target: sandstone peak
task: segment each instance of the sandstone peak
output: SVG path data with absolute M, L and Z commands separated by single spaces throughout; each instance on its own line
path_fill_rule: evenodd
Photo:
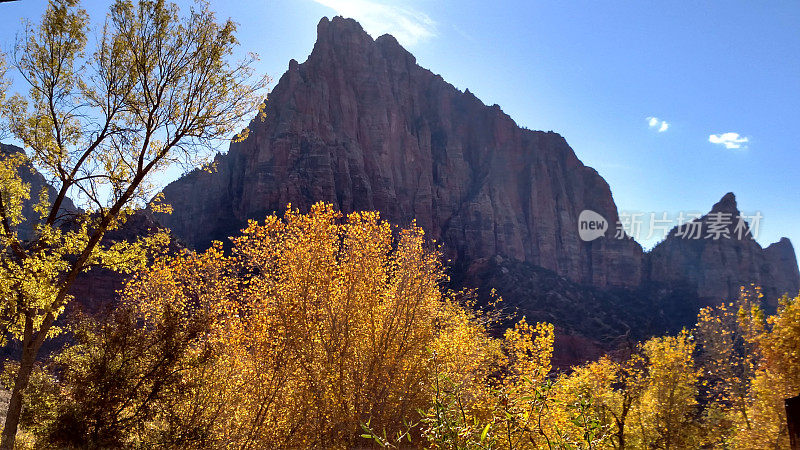
M 734 215 L 738 215 L 739 211 L 735 195 L 733 192 L 728 192 L 720 199 L 721 200 L 712 206 L 711 212 L 713 213 L 720 212 L 725 213 L 729 213 Z
M 773 245 L 778 246 L 790 248 L 793 250 L 793 247 L 791 241 L 786 237 L 781 237 L 778 241 L 770 245 L 773 246 Z
M 235 234 L 246 220 L 284 209 L 288 202 L 303 209 L 320 200 L 331 202 L 344 211 L 377 210 L 391 221 L 403 226 L 414 219 L 443 245 L 457 265 L 469 265 L 472 260 L 496 255 L 538 265 L 583 284 L 602 286 L 636 286 L 641 280 L 641 247 L 633 241 L 605 238 L 583 243 L 578 234 L 578 216 L 584 208 L 594 210 L 616 224 L 618 213 L 607 183 L 594 170 L 582 164 L 565 140 L 559 134 L 523 129 L 497 107 L 487 106 L 470 91 L 461 91 L 423 67 L 390 35 L 373 40 L 355 20 L 336 17 L 319 21 L 317 43 L 308 59 L 285 74 L 270 94 L 265 123 L 253 123 L 249 139 L 233 145 L 214 175 L 197 173 L 169 185 L 164 192 L 176 212 L 160 219 L 191 246 L 202 247 L 212 240 Z
M 336 16 L 331 19 L 324 17 L 320 20 L 317 26 L 317 40 L 315 44 L 315 48 L 320 45 L 325 46 L 340 46 L 344 44 L 361 44 L 367 47 L 373 40 L 366 32 L 358 22 L 351 18 L 345 18 L 341 16 Z
M 601 215 L 611 224 L 617 223 L 619 216 L 609 185 L 595 170 L 584 165 L 559 133 L 522 129 L 497 106 L 487 106 L 469 90 L 461 91 L 422 66 L 390 35 L 373 40 L 355 20 L 336 17 L 319 21 L 318 38 L 310 57 L 300 65 L 294 61 L 270 94 L 265 122 L 253 121 L 248 139 L 231 145 L 229 153 L 217 158 L 217 173 L 194 172 L 168 185 L 163 192 L 174 213 L 157 218 L 190 247 L 201 248 L 236 234 L 248 219 L 262 219 L 268 214 L 283 211 L 288 203 L 304 211 L 317 201 L 331 202 L 341 211 L 377 210 L 388 221 L 404 227 L 414 219 L 452 260 L 453 281 L 480 272 L 481 284 L 501 280 L 502 284 L 456 285 L 495 289 L 530 318 L 553 321 L 595 336 L 586 324 L 598 321 L 592 310 L 604 301 L 584 289 L 622 288 L 643 302 L 641 315 L 651 316 L 657 292 L 679 292 L 662 298 L 661 305 L 692 305 L 695 294 L 718 299 L 738 290 L 740 281 L 756 280 L 777 290 L 798 287 L 796 262 L 781 242 L 764 251 L 754 240 L 687 241 L 671 236 L 647 256 L 633 239 L 615 239 L 613 226 L 605 236 L 586 243 L 579 236 L 579 215 L 587 208 Z M 714 207 L 720 211 L 737 211 L 735 196 L 728 194 Z M 610 300 L 617 318 L 624 316 L 631 302 Z M 563 305 L 568 316 L 550 316 L 554 302 Z M 688 291 L 669 290 L 670 283 L 690 286 Z M 625 320 L 612 327 L 614 334 L 627 327 Z M 687 306 L 687 317 L 693 318 L 697 310 Z
M 763 249 L 752 236 L 750 226 L 745 220 L 740 224 L 740 214 L 734 193 L 728 192 L 713 206 L 710 213 L 690 223 L 674 228 L 665 240 L 660 243 L 647 255 L 646 278 L 650 281 L 669 284 L 688 283 L 706 303 L 712 304 L 723 299 L 731 299 L 738 296 L 740 286 L 754 284 L 763 286 L 766 298 L 772 301 L 784 293 L 795 294 L 800 287 L 800 274 L 794 250 L 790 241 L 785 238 Z
M 383 34 L 376 39 L 375 42 L 383 46 L 392 47 L 390 46 L 397 47 L 402 47 L 395 37 L 390 34 Z

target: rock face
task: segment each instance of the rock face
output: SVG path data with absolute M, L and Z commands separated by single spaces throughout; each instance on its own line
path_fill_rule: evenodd
M 667 238 L 656 246 L 646 257 L 646 275 L 649 280 L 665 283 L 684 282 L 694 288 L 703 303 L 712 304 L 724 299 L 737 298 L 741 286 L 752 284 L 763 287 L 766 300 L 773 301 L 786 292 L 795 296 L 800 288 L 800 276 L 794 250 L 790 241 L 784 238 L 764 249 L 754 240 L 747 221 L 739 222 L 740 213 L 733 193 L 728 193 L 714 206 L 709 214 L 671 230 Z
M 217 174 L 197 171 L 168 186 L 163 193 L 175 209 L 173 215 L 156 217 L 189 245 L 197 248 L 236 233 L 246 220 L 284 210 L 288 203 L 303 210 L 319 200 L 335 203 L 342 211 L 379 210 L 386 219 L 403 226 L 413 219 L 445 247 L 458 266 L 493 254 L 543 267 L 579 283 L 595 286 L 638 286 L 642 277 L 642 248 L 630 239 L 618 240 L 605 237 L 586 243 L 578 237 L 578 215 L 586 208 L 602 214 L 613 227 L 619 216 L 608 185 L 595 170 L 582 164 L 564 139 L 557 133 L 523 130 L 497 106 L 486 106 L 467 90 L 463 93 L 423 67 L 388 34 L 373 40 L 354 20 L 338 17 L 318 23 L 318 39 L 306 63 L 292 61 L 266 103 L 267 121 L 253 121 L 249 139 L 232 145 L 228 154 L 217 158 Z
M 675 283 L 670 287 L 654 282 L 648 282 L 636 288 L 596 288 L 575 283 L 548 270 L 526 263 L 495 256 L 474 261 L 467 271 L 454 274 L 453 282 L 459 286 L 478 287 L 481 294 L 494 288 L 503 299 L 499 306 L 511 319 L 505 323 L 509 325 L 522 315 L 531 323 L 544 321 L 556 325 L 556 344 L 554 348 L 554 365 L 566 368 L 620 347 L 624 348 L 655 335 L 674 333 L 695 321 L 699 307 L 696 296 L 687 284 Z

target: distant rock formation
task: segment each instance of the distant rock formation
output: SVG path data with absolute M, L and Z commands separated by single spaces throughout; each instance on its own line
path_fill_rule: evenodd
M 547 320 L 556 324 L 559 342 L 564 343 L 556 357 L 559 365 L 581 362 L 615 346 L 655 334 L 674 331 L 693 323 L 699 306 L 737 296 L 741 284 L 758 283 L 770 297 L 800 291 L 800 278 L 792 246 L 786 238 L 764 250 L 751 238 L 683 240 L 676 229 L 648 255 L 631 238 L 615 239 L 618 212 L 608 185 L 593 168 L 584 166 L 560 134 L 522 129 L 496 105 L 486 106 L 468 90 L 462 92 L 418 64 L 389 34 L 374 40 L 355 21 L 338 17 L 320 20 L 315 48 L 303 64 L 293 60 L 266 102 L 266 121 L 251 121 L 249 137 L 216 158 L 216 174 L 197 170 L 168 185 L 163 192 L 175 213 L 154 216 L 190 247 L 202 249 L 212 241 L 235 235 L 248 219 L 261 219 L 274 212 L 282 213 L 288 203 L 304 211 L 317 201 L 331 202 L 344 212 L 376 209 L 393 224 L 408 225 L 413 219 L 440 243 L 450 259 L 454 285 L 476 287 L 485 295 L 493 287 L 506 298 L 505 307 L 532 320 Z M 610 227 L 601 238 L 587 242 L 580 239 L 578 217 L 587 208 L 603 216 Z M 717 211 L 738 216 L 735 198 L 729 193 L 700 221 L 703 227 Z
M 693 287 L 704 304 L 718 303 L 722 299 L 737 298 L 741 286 L 756 285 L 763 287 L 766 300 L 773 302 L 785 292 L 795 296 L 800 288 L 800 276 L 794 250 L 790 241 L 784 238 L 764 249 L 754 240 L 748 222 L 739 220 L 741 215 L 734 194 L 728 192 L 705 216 L 674 228 L 667 237 L 646 255 L 646 279 L 663 283 L 685 282 Z
M 733 193 L 726 194 L 706 216 L 672 230 L 667 238 L 646 255 L 632 238 L 615 239 L 618 212 L 607 183 L 597 172 L 581 163 L 564 139 L 556 133 L 522 129 L 497 106 L 486 106 L 467 90 L 463 93 L 423 67 L 388 34 L 372 40 L 355 21 L 338 17 L 318 23 L 318 39 L 308 60 L 301 64 L 293 60 L 266 102 L 266 121 L 253 120 L 249 137 L 216 158 L 217 172 L 195 171 L 168 185 L 163 192 L 174 214 L 135 214 L 122 229 L 109 233 L 105 241 L 134 238 L 152 232 L 161 222 L 186 245 L 198 249 L 237 233 L 249 219 L 263 219 L 267 214 L 283 212 L 288 203 L 304 211 L 317 201 L 331 202 L 344 212 L 378 209 L 385 219 L 402 226 L 416 220 L 452 259 L 450 271 L 454 287 L 475 287 L 484 298 L 493 287 L 505 298 L 504 309 L 533 321 L 548 321 L 557 325 L 555 364 L 563 368 L 655 334 L 673 332 L 693 323 L 698 307 L 737 296 L 741 285 L 760 284 L 768 300 L 800 291 L 800 274 L 792 245 L 786 237 L 764 249 L 750 236 L 748 223 L 738 224 L 739 211 Z M 81 275 L 72 292 L 83 308 L 96 312 L 112 302 L 125 277 L 108 271 L 94 270 Z M 578 218 L 583 210 L 593 210 L 608 221 L 604 236 L 586 243 L 580 238 Z M 48 184 L 41 174 L 23 169 L 22 177 L 31 184 L 33 196 Z M 24 239 L 32 237 L 34 218 L 21 227 Z M 25 203 L 25 217 L 36 218 L 32 201 Z M 3 154 L 23 151 L 13 146 L 0 145 Z M 70 200 L 65 201 L 64 212 L 77 211 Z M 701 239 L 684 238 L 688 232 L 701 234 Z M 726 217 L 724 227 L 712 224 Z

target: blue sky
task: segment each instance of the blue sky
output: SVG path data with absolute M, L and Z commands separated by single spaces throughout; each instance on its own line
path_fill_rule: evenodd
M 705 2 L 571 2 L 414 0 L 401 2 L 382 0 L 252 0 L 233 2 L 210 2 L 219 15 L 239 21 L 242 49 L 261 54 L 260 68 L 276 81 L 287 68 L 290 57 L 303 62 L 313 46 L 317 21 L 323 16 L 343 15 L 356 18 L 374 38 L 389 31 L 416 56 L 419 64 L 439 74 L 460 89 L 468 88 L 487 104 L 496 103 L 522 127 L 561 132 L 583 162 L 597 169 L 610 185 L 619 209 L 628 212 L 658 213 L 705 212 L 728 191 L 736 193 L 740 209 L 750 215 L 758 211 L 763 215 L 758 239 L 764 246 L 786 235 L 800 248 L 800 7 L 798 2 L 709 1 Z M 0 5 L 0 46 L 8 51 L 22 17 L 37 19 L 44 7 L 44 1 L 25 0 Z M 102 19 L 109 1 L 95 0 L 83 3 L 95 19 Z M 658 242 L 655 238 L 642 242 L 647 248 Z

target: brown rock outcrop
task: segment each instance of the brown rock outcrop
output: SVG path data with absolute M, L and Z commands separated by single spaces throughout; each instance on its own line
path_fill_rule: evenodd
M 189 247 L 199 248 L 237 233 L 247 220 L 282 212 L 288 203 L 305 211 L 316 201 L 332 202 L 342 211 L 377 210 L 391 222 L 403 226 L 414 220 L 441 243 L 452 263 L 455 287 L 477 287 L 483 294 L 496 287 L 512 312 L 555 323 L 566 349 L 557 359 L 565 364 L 591 357 L 624 343 L 678 330 L 694 322 L 699 304 L 736 296 L 740 285 L 753 282 L 763 285 L 768 296 L 800 290 L 800 277 L 791 243 L 785 239 L 763 250 L 753 239 L 686 241 L 676 237 L 676 230 L 647 256 L 636 242 L 611 236 L 619 215 L 607 182 L 593 169 L 583 165 L 563 138 L 555 133 L 522 129 L 496 105 L 487 106 L 468 91 L 462 92 L 424 68 L 388 34 L 372 40 L 354 20 L 338 17 L 318 23 L 318 39 L 309 58 L 301 64 L 293 60 L 266 102 L 266 121 L 252 121 L 248 138 L 216 158 L 217 173 L 195 171 L 165 187 L 166 201 L 174 206 L 174 214 L 155 216 Z M 578 235 L 578 215 L 587 208 L 601 214 L 612 228 L 601 238 L 585 243 Z M 713 212 L 738 212 L 732 193 L 715 206 Z
M 774 303 L 779 296 L 785 293 L 796 296 L 800 287 L 800 276 L 794 250 L 790 241 L 784 238 L 764 249 L 754 240 L 747 221 L 739 223 L 740 213 L 733 193 L 727 193 L 705 216 L 671 230 L 667 238 L 646 255 L 646 275 L 649 280 L 665 283 L 686 282 L 695 288 L 702 302 L 706 304 L 713 304 L 725 299 L 733 299 L 739 295 L 740 287 L 752 284 L 763 287 L 766 301 Z
M 248 138 L 216 158 L 216 172 L 195 171 L 168 185 L 163 192 L 175 213 L 154 216 L 187 246 L 199 249 L 237 233 L 249 219 L 262 219 L 268 214 L 283 211 L 288 203 L 304 211 L 317 201 L 331 202 L 344 212 L 378 209 L 385 219 L 402 226 L 414 220 L 438 241 L 452 261 L 451 274 L 454 287 L 476 287 L 483 297 L 494 287 L 505 299 L 507 313 L 557 325 L 556 365 L 568 366 L 653 335 L 674 332 L 694 322 L 698 307 L 738 295 L 740 285 L 761 284 L 769 302 L 786 292 L 796 294 L 800 288 L 800 276 L 792 244 L 785 238 L 764 249 L 737 225 L 738 208 L 733 194 L 728 194 L 695 224 L 673 229 L 665 240 L 646 255 L 635 241 L 611 236 L 619 215 L 607 182 L 593 169 L 582 164 L 563 137 L 555 133 L 522 129 L 496 105 L 486 106 L 468 90 L 463 93 L 423 67 L 388 34 L 373 40 L 355 21 L 338 17 L 318 23 L 318 39 L 306 63 L 293 60 L 266 102 L 266 121 L 253 120 Z M 81 275 L 72 292 L 83 308 L 94 312 L 112 303 L 125 278 L 109 271 L 94 270 Z M 578 234 L 578 216 L 586 208 L 601 214 L 612 228 L 600 239 L 585 243 Z M 105 240 L 134 239 L 158 227 L 149 214 L 137 214 L 121 229 L 107 235 Z M 722 214 L 731 218 L 722 239 L 706 239 L 712 219 Z M 41 174 L 23 173 L 36 193 L 47 183 Z M 685 239 L 679 236 L 690 226 L 697 226 L 703 239 Z M 25 216 L 36 217 L 29 201 Z M 22 150 L 2 145 L 3 153 Z

